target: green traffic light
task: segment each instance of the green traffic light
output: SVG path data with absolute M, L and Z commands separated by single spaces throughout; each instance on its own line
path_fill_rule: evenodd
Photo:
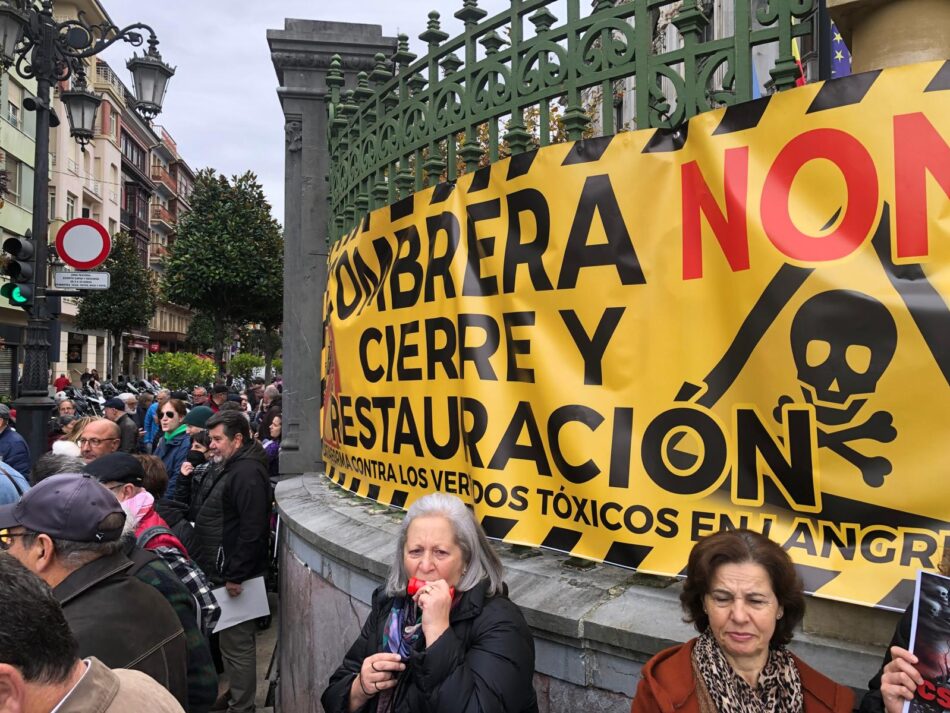
M 0 296 L 7 298 L 12 306 L 22 306 L 30 303 L 30 292 L 28 287 L 24 290 L 21 286 L 11 283 L 7 283 L 0 286 Z
M 15 286 L 12 290 L 9 298 L 12 303 L 19 304 L 25 304 L 29 300 L 23 295 L 19 286 Z

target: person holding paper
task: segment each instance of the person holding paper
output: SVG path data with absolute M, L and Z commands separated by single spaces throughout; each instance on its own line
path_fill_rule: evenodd
M 519 608 L 507 598 L 502 565 L 474 516 L 457 497 L 437 493 L 420 498 L 411 506 L 403 522 L 387 584 L 374 592 L 371 612 L 360 635 L 330 679 L 320 701 L 327 713 L 537 713 L 538 705 L 532 683 L 535 656 L 532 635 Z
M 271 496 L 266 457 L 261 446 L 251 438 L 248 420 L 239 411 L 222 411 L 208 419 L 206 426 L 210 437 L 209 451 L 214 465 L 198 494 L 194 495 L 196 548 L 191 554 L 215 585 L 224 585 L 228 597 L 241 597 L 245 582 L 265 574 L 268 562 L 268 542 Z M 229 713 L 254 712 L 256 692 L 256 621 L 247 620 L 220 631 L 219 640 L 225 671 L 230 678 Z

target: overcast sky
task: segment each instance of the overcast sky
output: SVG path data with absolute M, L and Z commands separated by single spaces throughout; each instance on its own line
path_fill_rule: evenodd
M 229 176 L 251 170 L 257 174 L 276 217 L 283 224 L 284 123 L 276 93 L 277 81 L 266 40 L 266 29 L 282 29 L 286 17 L 380 24 L 386 36 L 404 32 L 414 39 L 424 30 L 428 12 L 434 8 L 442 14 L 443 28 L 454 37 L 462 27 L 452 14 L 463 5 L 460 0 L 449 3 L 432 0 L 361 0 L 357 2 L 285 0 L 166 0 L 146 2 L 139 0 L 102 0 L 114 23 L 122 27 L 140 21 L 155 28 L 164 60 L 177 68 L 169 86 L 162 114 L 155 120 L 175 138 L 182 156 L 194 170 L 210 166 Z M 133 49 L 121 42 L 103 55 L 127 85 L 132 85 L 125 63 Z M 508 0 L 480 0 L 479 5 L 493 15 L 508 7 Z M 420 52 L 417 40 L 413 51 Z

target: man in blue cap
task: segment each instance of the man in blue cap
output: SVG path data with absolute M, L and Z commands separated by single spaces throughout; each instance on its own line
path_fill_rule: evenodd
M 50 586 L 78 642 L 80 657 L 94 656 L 111 668 L 131 668 L 149 675 L 169 690 L 183 707 L 187 706 L 187 654 L 183 629 L 173 609 L 158 591 L 128 574 L 133 564 L 122 552 L 121 536 L 126 516 L 116 497 L 89 474 L 63 474 L 50 477 L 37 484 L 16 504 L 0 506 L 0 546 Z

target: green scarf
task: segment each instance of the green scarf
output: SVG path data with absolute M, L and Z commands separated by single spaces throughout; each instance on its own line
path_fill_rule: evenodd
M 170 441 L 180 434 L 184 432 L 187 428 L 186 424 L 181 424 L 178 428 L 171 432 L 164 434 L 164 438 L 166 442 Z

